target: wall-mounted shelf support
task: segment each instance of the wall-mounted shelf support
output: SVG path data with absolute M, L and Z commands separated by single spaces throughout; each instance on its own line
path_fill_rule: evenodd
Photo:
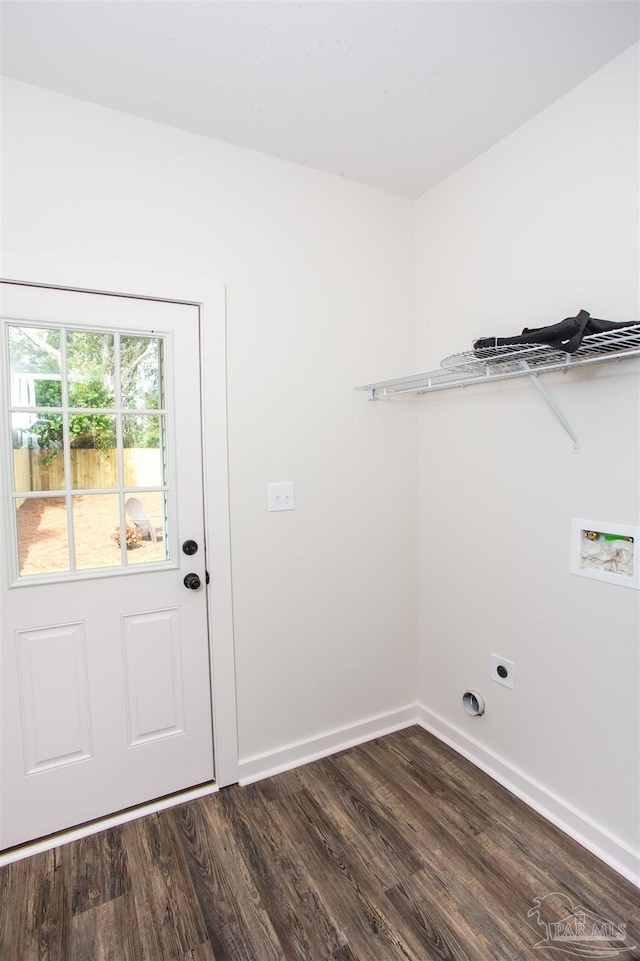
M 577 367 L 621 360 L 640 356 L 640 324 L 586 336 L 577 351 L 571 354 L 546 345 L 523 345 L 503 347 L 485 347 L 473 352 L 460 353 L 441 361 L 441 368 L 363 386 L 356 389 L 365 390 L 370 401 L 407 393 L 428 393 L 433 391 L 469 386 L 480 383 L 528 376 L 545 400 L 573 443 L 574 453 L 580 452 L 580 444 L 578 438 L 562 413 L 539 381 L 539 375 L 553 371 L 565 371 Z
M 566 419 L 546 390 L 540 382 L 536 373 L 531 372 L 529 375 L 530 379 L 546 402 L 562 426 L 573 442 L 573 453 L 580 453 L 580 443 L 578 438 Z

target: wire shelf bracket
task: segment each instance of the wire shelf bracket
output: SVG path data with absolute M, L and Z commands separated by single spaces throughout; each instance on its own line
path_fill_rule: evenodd
M 530 380 L 535 386 L 549 407 L 573 442 L 573 453 L 580 453 L 580 441 L 563 414 L 540 382 L 536 373 L 532 372 L 529 375 Z

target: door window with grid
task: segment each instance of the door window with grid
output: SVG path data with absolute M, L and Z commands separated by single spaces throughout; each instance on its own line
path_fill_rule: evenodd
M 168 543 L 169 491 L 167 480 L 167 419 L 165 388 L 166 337 L 116 331 L 19 322 L 7 323 L 8 380 L 11 454 L 14 566 L 19 582 L 35 577 L 90 572 L 114 572 L 169 561 Z

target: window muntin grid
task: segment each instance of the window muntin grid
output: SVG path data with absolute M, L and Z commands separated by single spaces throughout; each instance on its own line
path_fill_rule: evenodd
M 147 564 L 170 562 L 167 532 L 169 512 L 166 387 L 167 338 L 162 335 L 13 321 L 7 323 L 8 388 L 11 459 L 14 567 L 20 582 L 61 574 L 112 573 L 143 569 Z M 143 519 L 131 507 L 132 497 L 142 505 Z

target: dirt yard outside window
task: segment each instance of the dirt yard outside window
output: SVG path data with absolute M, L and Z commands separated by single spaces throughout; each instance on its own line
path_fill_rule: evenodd
M 27 498 L 17 510 L 20 575 L 25 576 L 58 572 L 69 570 L 69 554 L 66 501 L 64 497 L 47 498 Z M 119 508 L 117 494 L 98 494 L 94 495 L 77 495 L 72 498 L 72 505 L 76 568 L 80 570 L 121 566 L 121 552 L 113 536 L 119 529 Z M 165 541 L 160 533 L 156 544 L 147 536 L 126 552 L 127 564 L 137 565 L 165 560 Z M 155 526 L 163 526 L 162 493 L 140 493 L 146 511 Z

